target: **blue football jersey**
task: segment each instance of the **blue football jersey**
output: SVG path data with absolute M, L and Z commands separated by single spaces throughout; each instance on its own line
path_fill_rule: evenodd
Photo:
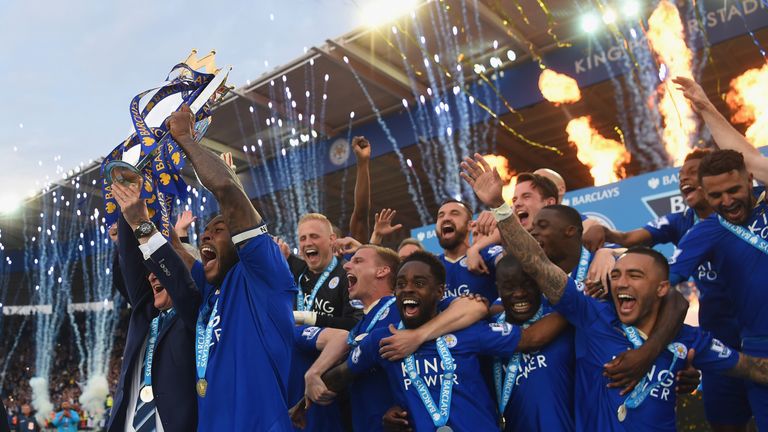
M 489 271 L 489 274 L 476 274 L 469 271 L 466 261 L 468 257 L 464 256 L 455 261 L 449 260 L 443 253 L 439 257 L 446 270 L 446 287 L 444 297 L 457 297 L 464 294 L 480 294 L 492 301 L 499 297 L 495 284 L 495 262 L 497 258 L 503 251 L 502 245 L 493 245 L 481 250 L 481 255 Z
M 647 385 L 658 384 L 639 407 L 628 410 L 625 421 L 620 422 L 617 415 L 619 407 L 624 403 L 626 396 L 620 396 L 620 389 L 607 388 L 608 378 L 603 376 L 603 366 L 621 352 L 635 348 L 625 335 L 615 310 L 608 302 L 596 300 L 581 293 L 573 280 L 569 279 L 562 297 L 554 308 L 573 324 L 577 333 L 584 332 L 589 336 L 575 339 L 583 345 L 576 360 L 575 409 L 576 431 L 635 431 L 642 430 L 675 431 L 675 407 L 676 403 L 675 374 L 685 366 L 685 358 L 678 358 L 670 375 L 668 371 L 674 355 L 667 349 L 662 352 L 646 375 Z M 696 349 L 696 356 L 692 364 L 697 368 L 706 371 L 721 372 L 734 368 L 738 360 L 738 353 L 700 329 L 685 325 L 673 340 L 682 355 L 687 354 L 688 349 Z
M 230 269 L 219 288 L 205 282 L 203 267 L 198 262 L 192 269 L 193 278 L 201 289 L 204 300 L 201 310 L 210 309 L 218 298 L 217 314 L 213 319 L 214 326 L 205 378 L 208 383 L 206 397 L 198 397 L 198 431 L 244 430 L 283 431 L 292 429 L 288 414 L 288 385 L 293 345 L 293 322 L 292 308 L 296 290 L 291 273 L 277 246 L 267 234 L 250 239 L 236 250 L 240 261 Z
M 478 355 L 482 354 L 508 357 L 513 354 L 520 340 L 520 329 L 507 323 L 499 324 L 478 323 L 465 329 L 443 336 L 456 365 L 448 425 L 456 431 L 486 431 L 497 430 L 498 426 L 497 409 L 480 371 Z M 385 370 L 389 380 L 397 388 L 411 419 L 411 426 L 417 431 L 435 431 L 435 426 L 404 366 L 404 361 L 392 362 L 382 359 L 379 354 L 379 341 L 391 333 L 385 329 L 379 329 L 370 333 L 352 352 L 346 362 L 353 373 L 363 373 L 377 366 Z M 444 370 L 434 340 L 422 345 L 414 354 L 416 371 L 425 383 L 433 400 L 438 404 L 442 378 Z

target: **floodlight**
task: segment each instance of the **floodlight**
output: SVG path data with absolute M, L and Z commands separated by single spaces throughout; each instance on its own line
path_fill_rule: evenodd
M 599 25 L 599 20 L 595 13 L 590 13 L 583 16 L 581 24 L 583 31 L 587 33 L 592 33 L 598 29 Z

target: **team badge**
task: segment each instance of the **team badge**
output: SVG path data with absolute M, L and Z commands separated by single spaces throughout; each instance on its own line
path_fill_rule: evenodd
M 332 163 L 337 166 L 341 166 L 348 161 L 350 154 L 350 146 L 346 139 L 339 138 L 332 144 L 329 150 L 329 158 Z
M 687 348 L 684 344 L 677 342 L 676 342 L 672 344 L 674 354 L 677 358 L 682 359 L 686 359 L 687 355 Z
M 492 257 L 497 255 L 503 252 L 503 247 L 500 245 L 496 245 L 488 249 L 488 255 Z
M 338 276 L 336 276 L 330 280 L 328 284 L 328 287 L 331 289 L 335 289 L 338 285 L 340 280 Z
M 459 262 L 459 265 L 462 267 L 466 268 L 467 266 L 467 257 L 463 257 Z
M 444 339 L 448 348 L 452 348 L 456 346 L 458 341 L 455 335 L 453 334 L 445 334 L 447 335 L 443 336 Z

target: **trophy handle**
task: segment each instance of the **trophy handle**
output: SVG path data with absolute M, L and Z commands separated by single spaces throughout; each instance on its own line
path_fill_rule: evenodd
M 141 158 L 135 166 L 127 162 L 120 160 L 115 160 L 106 164 L 104 169 L 105 178 L 108 185 L 110 185 L 115 182 L 119 182 L 123 184 L 128 183 L 134 183 L 136 179 L 141 177 L 141 172 L 159 152 L 159 147 L 156 147 L 153 151 Z M 130 173 L 128 178 L 124 175 L 126 172 Z

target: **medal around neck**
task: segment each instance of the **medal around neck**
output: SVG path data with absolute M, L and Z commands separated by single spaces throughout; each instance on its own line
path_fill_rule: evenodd
M 445 425 L 447 426 L 442 426 L 438 428 L 437 428 L 436 432 L 453 432 L 453 429 L 449 426 Z
M 197 392 L 200 397 L 205 397 L 207 392 L 207 387 L 208 383 L 207 383 L 206 379 L 202 378 L 197 381 L 196 386 Z
M 105 221 L 108 226 L 117 220 L 117 204 L 111 194 L 111 186 L 115 181 L 124 184 L 138 184 L 144 179 L 141 198 L 146 200 L 150 208 L 150 216 L 156 215 L 164 217 L 172 211 L 170 207 L 176 198 L 186 199 L 186 184 L 181 175 L 185 157 L 182 148 L 172 139 L 166 119 L 183 104 L 187 104 L 195 117 L 195 141 L 200 141 L 210 125 L 212 108 L 230 89 L 225 83 L 232 66 L 215 68 L 215 51 L 199 59 L 194 49 L 185 61 L 174 66 L 164 82 L 135 96 L 130 103 L 130 114 L 134 132 L 111 152 L 102 163 L 102 187 L 105 200 Z
M 625 404 L 621 404 L 618 409 L 617 412 L 617 417 L 619 421 L 620 422 L 624 422 L 626 418 L 627 414 L 627 408 Z
M 151 402 L 154 398 L 154 396 L 152 386 L 145 386 L 141 388 L 140 393 L 140 398 L 142 402 L 147 403 Z

